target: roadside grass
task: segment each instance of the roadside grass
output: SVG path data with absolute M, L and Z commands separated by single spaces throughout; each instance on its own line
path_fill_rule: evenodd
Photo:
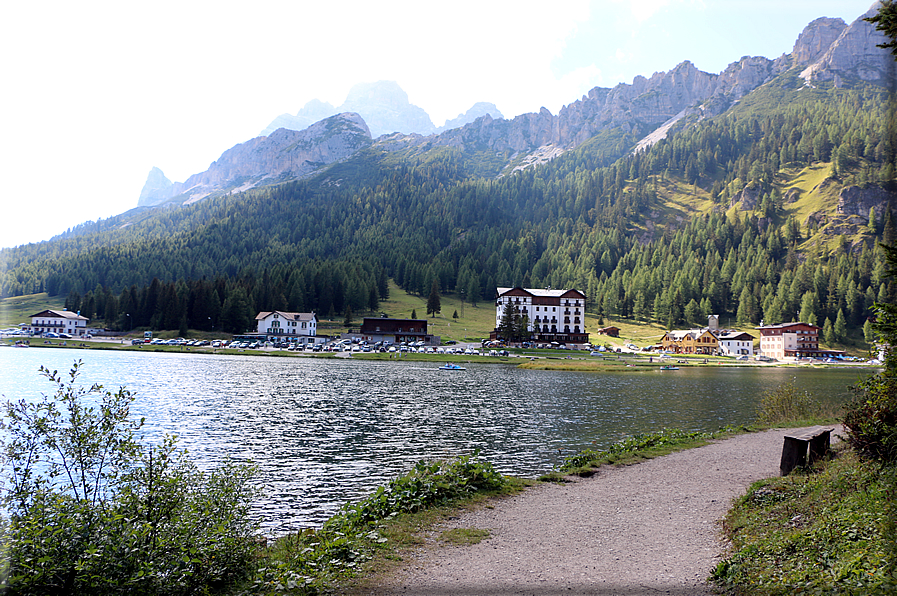
M 490 536 L 490 531 L 486 529 L 470 528 L 455 528 L 441 533 L 439 539 L 442 542 L 458 546 L 467 546 L 477 544 Z
M 811 468 L 803 468 L 785 477 L 767 479 L 754 483 L 744 496 L 739 499 L 723 521 L 724 531 L 731 543 L 731 552 L 713 571 L 711 579 L 730 594 L 892 594 L 897 593 L 897 578 L 895 574 L 897 501 L 897 470 L 894 466 L 884 467 L 862 460 L 842 443 L 830 458 Z
M 259 569 L 249 588 L 253 591 L 267 593 L 314 594 L 333 591 L 345 593 L 390 571 L 406 557 L 409 550 L 419 547 L 424 541 L 423 534 L 461 509 L 477 505 L 488 499 L 517 493 L 532 482 L 502 476 L 487 462 L 479 460 L 475 454 L 451 460 L 419 463 L 406 474 L 394 479 L 362 501 L 345 505 L 319 529 L 308 529 L 277 539 L 260 554 Z M 468 543 L 485 537 L 480 530 L 449 534 L 447 539 Z
M 572 476 L 588 477 L 594 475 L 602 465 L 630 465 L 672 453 L 705 445 L 710 441 L 727 438 L 738 434 L 755 430 L 750 427 L 741 427 L 727 426 L 715 432 L 691 432 L 674 429 L 664 429 L 658 432 L 638 434 L 626 438 L 603 450 L 586 449 L 568 457 L 551 472 L 538 477 L 540 481 L 555 482 L 565 482 Z
M 788 476 L 764 479 L 753 484 L 744 496 L 737 500 L 723 521 L 723 530 L 731 545 L 727 555 L 712 572 L 710 580 L 730 595 L 825 594 L 897 594 L 897 542 L 897 467 L 861 459 L 846 443 L 838 443 L 823 460 L 797 469 Z M 821 404 L 791 383 L 787 383 L 764 394 L 758 408 L 758 424 L 762 427 L 799 427 L 834 423 L 844 418 L 842 407 Z

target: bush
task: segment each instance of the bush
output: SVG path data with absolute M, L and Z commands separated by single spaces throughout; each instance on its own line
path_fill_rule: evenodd
M 849 444 L 863 456 L 885 462 L 897 462 L 897 385 L 885 372 L 865 380 L 855 387 L 855 398 L 847 407 L 843 422 Z
M 0 592 L 12 594 L 183 594 L 220 589 L 247 575 L 255 556 L 254 526 L 247 514 L 254 493 L 249 484 L 254 472 L 250 466 L 230 464 L 210 473 L 200 472 L 170 436 L 157 446 L 143 446 L 135 436 L 144 422 L 129 419 L 129 407 L 134 398 L 124 387 L 113 393 L 96 384 L 86 389 L 75 385 L 81 365 L 79 360 L 70 371 L 68 381 L 42 367 L 40 372 L 56 385 L 56 396 L 33 403 L 22 401 L 5 403 L 8 443 L 2 448 L 8 481 L 3 501 L 9 518 L 3 520 L 4 569 L 0 569 Z
M 820 406 L 817 401 L 813 399 L 807 391 L 798 389 L 793 382 L 787 382 L 776 388 L 765 392 L 762 397 L 759 406 L 757 416 L 759 422 L 764 425 L 772 426 L 808 420 L 819 412 Z
M 508 480 L 495 470 L 491 463 L 478 460 L 476 454 L 445 461 L 419 462 L 405 475 L 395 478 L 360 502 L 346 504 L 318 530 L 308 529 L 281 538 L 269 549 L 265 567 L 260 569 L 253 585 L 257 591 L 266 593 L 290 590 L 298 594 L 315 594 L 326 590 L 336 578 L 354 573 L 359 565 L 371 559 L 375 550 L 387 546 L 388 539 L 380 533 L 384 528 L 383 522 L 404 513 L 412 513 L 434 506 L 449 504 L 479 492 L 499 491 L 507 486 Z

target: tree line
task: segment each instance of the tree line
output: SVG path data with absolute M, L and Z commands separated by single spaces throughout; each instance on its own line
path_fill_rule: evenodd
M 497 286 L 576 287 L 586 293 L 591 309 L 602 314 L 679 325 L 713 312 L 748 322 L 787 320 L 800 316 L 804 303 L 820 322 L 860 324 L 871 299 L 891 290 L 874 272 L 879 261 L 874 245 L 892 229 L 890 211 L 872 216 L 869 225 L 857 230 L 850 245 L 824 246 L 807 242 L 819 236 L 818 224 L 788 218 L 780 186 L 786 174 L 812 164 L 830 166 L 832 184 L 889 185 L 893 176 L 894 150 L 889 96 L 878 89 L 801 89 L 771 85 L 719 118 L 683 123 L 680 129 L 646 151 L 627 154 L 609 165 L 607 146 L 591 141 L 545 165 L 495 179 L 479 176 L 470 155 L 452 147 L 419 154 L 385 155 L 371 148 L 329 170 L 321 177 L 202 202 L 184 208 L 149 211 L 126 228 L 102 225 L 49 242 L 2 251 L 8 267 L 0 282 L 3 296 L 46 291 L 54 295 L 76 293 L 106 304 L 110 293 L 119 301 L 116 326 L 123 326 L 121 304 L 133 305 L 156 281 L 178 300 L 177 315 L 140 312 L 139 321 L 169 326 L 175 319 L 199 330 L 213 316 L 190 313 L 192 288 L 213 284 L 220 307 L 243 291 L 251 310 L 315 310 L 323 314 L 368 311 L 384 294 L 389 276 L 404 290 L 425 297 L 436 282 L 441 293 L 456 293 L 472 304 L 491 299 Z M 678 224 L 663 213 L 670 195 L 714 202 L 714 212 Z M 731 215 L 730 204 L 749 194 L 757 203 Z M 634 144 L 636 137 L 613 136 L 614 152 Z

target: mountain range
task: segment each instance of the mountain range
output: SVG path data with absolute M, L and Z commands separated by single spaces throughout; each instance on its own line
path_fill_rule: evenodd
M 387 81 L 355 85 L 339 109 L 318 100 L 309 101 L 295 116 L 286 114 L 277 117 L 258 137 L 229 149 L 204 172 L 193 175 L 182 183 L 171 183 L 158 168 L 152 168 L 138 201 L 138 206 L 152 206 L 172 200 L 184 205 L 213 196 L 311 176 L 373 144 L 378 150 L 412 154 L 438 147 L 452 147 L 489 156 L 490 167 L 479 173 L 494 177 L 546 162 L 585 143 L 603 131 L 613 130 L 640 137 L 639 150 L 658 141 L 677 125 L 721 115 L 753 91 L 792 69 L 799 69 L 799 84 L 811 86 L 825 81 L 837 88 L 861 82 L 881 84 L 893 79 L 893 67 L 886 51 L 876 46 L 883 38 L 863 17 L 875 14 L 873 9 L 849 25 L 839 18 L 819 18 L 808 24 L 796 40 L 791 53 L 777 58 L 743 57 L 718 74 L 702 72 L 687 60 L 668 72 L 661 72 L 610 88 L 594 87 L 586 96 L 563 107 L 556 116 L 545 109 L 506 120 L 492 104 L 480 103 L 437 130 L 424 110 L 409 103 L 407 95 L 396 83 Z
M 839 19 L 819 18 L 802 30 L 790 53 L 775 58 L 743 57 L 716 74 L 699 71 L 691 62 L 610 88 L 595 88 L 554 115 L 546 110 L 505 119 L 487 114 L 439 133 L 391 132 L 374 136 L 366 117 L 356 110 L 329 115 L 298 131 L 280 128 L 227 150 L 207 170 L 175 184 L 153 170 L 141 201 L 162 200 L 98 222 L 87 222 L 50 241 L 0 251 L 7 268 L 0 280 L 0 295 L 71 293 L 70 307 L 84 297 L 82 310 L 116 328 L 245 330 L 259 310 L 315 311 L 323 315 L 374 312 L 393 282 L 409 293 L 425 295 L 435 286 L 472 304 L 491 298 L 497 286 L 574 287 L 586 293 L 590 310 L 603 316 L 653 322 L 668 327 L 699 323 L 714 312 L 744 325 L 802 320 L 862 326 L 874 302 L 897 302 L 897 284 L 889 280 L 879 243 L 897 243 L 897 119 L 893 119 L 894 62 L 877 44 L 886 40 L 861 18 L 848 25 Z

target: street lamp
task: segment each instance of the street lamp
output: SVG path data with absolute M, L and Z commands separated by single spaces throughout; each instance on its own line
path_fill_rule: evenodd
M 130 332 L 131 328 L 131 316 L 129 313 L 125 313 L 128 318 L 128 332 Z

